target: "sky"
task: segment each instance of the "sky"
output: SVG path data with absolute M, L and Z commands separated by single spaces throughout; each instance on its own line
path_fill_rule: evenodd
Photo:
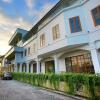
M 8 41 L 9 41 L 11 37 L 14 33 L 17 28 L 21 28 L 23 29 L 30 30 L 45 14 L 60 0 L 0 0 L 0 55 L 4 55 L 11 47 L 9 46 Z

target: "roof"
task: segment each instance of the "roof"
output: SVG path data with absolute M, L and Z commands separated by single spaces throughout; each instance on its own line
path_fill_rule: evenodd
M 4 57 L 5 56 L 1 56 L 0 54 L 0 62 L 2 62 L 2 61 Z
M 23 36 L 27 34 L 28 31 L 23 29 L 17 28 L 15 32 L 12 36 L 10 40 L 9 39 L 9 44 L 12 45 L 17 43 L 18 42 L 18 38 L 21 39 L 22 39 Z
M 4 56 L 5 55 L 0 55 L 0 58 L 3 58 Z
M 75 2 L 79 0 L 60 0 L 51 10 L 44 15 L 44 17 L 39 20 L 32 28 L 24 37 L 27 41 L 32 35 L 36 34 L 38 30 L 38 26 L 47 18 L 55 11 L 58 10 L 56 9 L 62 5 L 66 5 L 66 7 L 69 7 L 72 2 Z

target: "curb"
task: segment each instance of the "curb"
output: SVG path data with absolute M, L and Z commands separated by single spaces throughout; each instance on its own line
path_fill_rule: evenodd
M 75 96 L 62 92 L 50 89 L 42 87 L 36 87 L 42 89 L 42 90 L 46 90 L 46 91 L 55 93 L 66 97 L 66 96 L 77 100 L 86 100 L 86 98 L 77 96 Z
M 88 100 L 84 97 L 72 95 L 62 92 L 51 89 L 43 87 L 34 86 L 30 84 L 21 82 L 16 80 L 13 81 L 15 81 L 23 84 L 26 85 L 33 87 L 35 87 L 39 89 L 43 90 L 54 93 L 60 95 L 67 97 L 69 97 L 76 100 Z

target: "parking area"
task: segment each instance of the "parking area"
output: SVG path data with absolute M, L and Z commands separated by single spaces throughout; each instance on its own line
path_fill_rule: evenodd
M 10 81 L 6 80 L 0 80 L 0 100 L 78 100 L 70 97 L 67 97 L 62 95 L 50 92 L 46 90 L 41 89 L 37 87 L 33 87 L 27 84 L 21 83 L 17 81 L 11 80 Z

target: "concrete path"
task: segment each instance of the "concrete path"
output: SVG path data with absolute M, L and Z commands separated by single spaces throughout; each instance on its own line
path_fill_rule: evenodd
M 33 87 L 29 85 L 22 83 L 12 80 L 11 81 L 5 80 L 0 80 L 0 100 L 77 100 L 69 97 L 63 96 L 59 94 L 54 93 L 46 91 L 47 90 L 43 90 L 39 88 L 35 87 Z

